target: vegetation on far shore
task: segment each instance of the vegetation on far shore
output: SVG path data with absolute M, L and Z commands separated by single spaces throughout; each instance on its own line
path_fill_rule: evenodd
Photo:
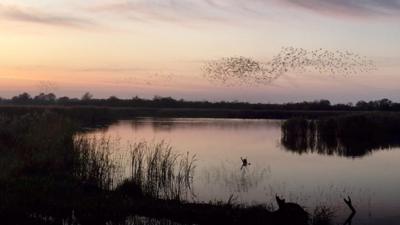
M 372 111 L 383 112 L 391 111 L 395 112 L 400 110 L 400 103 L 396 103 L 386 99 L 366 102 L 360 101 L 353 105 L 352 103 L 344 104 L 332 104 L 327 100 L 318 100 L 311 102 L 285 103 L 279 104 L 265 103 L 229 102 L 187 101 L 182 99 L 178 100 L 168 97 L 164 97 L 156 96 L 152 99 L 146 99 L 135 97 L 128 99 L 120 99 L 113 96 L 107 99 L 96 99 L 89 93 L 85 93 L 81 98 L 57 97 L 53 93 L 46 94 L 42 93 L 33 97 L 27 93 L 23 93 L 10 99 L 0 98 L 0 114 L 11 116 L 19 116 L 31 113 L 42 113 L 48 111 L 54 112 L 69 118 L 84 126 L 101 126 L 115 121 L 121 119 L 129 119 L 141 117 L 206 118 L 231 118 L 254 119 L 285 119 L 296 118 L 315 119 L 345 115 Z
M 136 96 L 131 98 L 123 99 L 113 96 L 102 99 L 94 98 L 91 93 L 85 93 L 81 98 L 59 97 L 52 93 L 43 93 L 33 96 L 25 92 L 9 99 L 0 97 L 0 105 L 47 105 L 70 106 L 86 106 L 109 107 L 124 107 L 147 108 L 164 108 L 209 109 L 224 109 L 247 110 L 270 110 L 285 111 L 289 110 L 300 111 L 400 111 L 400 104 L 385 98 L 383 99 L 371 101 L 359 101 L 355 104 L 351 103 L 344 103 L 333 104 L 328 100 L 323 100 L 283 103 L 254 103 L 235 101 L 218 101 L 214 102 L 208 101 L 190 101 L 182 99 L 175 99 L 171 97 L 154 96 L 154 99 L 147 99 Z

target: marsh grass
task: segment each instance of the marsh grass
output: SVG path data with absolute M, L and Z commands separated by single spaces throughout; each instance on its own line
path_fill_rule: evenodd
M 186 199 L 194 196 L 192 189 L 193 178 L 195 169 L 196 155 L 190 156 L 189 153 L 183 154 L 179 154 L 173 151 L 172 147 L 163 141 L 157 143 L 141 142 L 130 145 L 130 155 L 131 171 L 129 177 L 117 188 L 118 190 L 133 194 L 141 194 L 149 197 L 173 200 L 179 200 Z
M 330 208 L 326 206 L 316 206 L 314 210 L 311 219 L 310 224 L 313 225 L 331 225 L 333 224 L 333 220 L 335 215 L 333 210 Z
M 111 190 L 115 183 L 116 171 L 117 167 L 115 162 L 112 159 L 112 153 L 113 145 L 112 141 L 108 138 L 103 137 L 99 138 L 94 137 L 92 138 L 80 136 L 75 138 L 74 139 L 74 149 L 76 158 L 74 168 L 74 174 L 79 180 L 85 184 L 104 190 Z
M 42 113 L 35 113 L 18 116 L 0 115 L 0 151 L 2 155 L 0 162 L 0 169 L 1 167 L 0 177 L 5 179 L 12 177 L 26 175 L 59 175 L 68 173 L 71 171 L 73 160 L 73 152 L 69 151 L 73 148 L 73 143 L 70 141 L 76 127 L 73 121 L 50 112 L 44 112 Z

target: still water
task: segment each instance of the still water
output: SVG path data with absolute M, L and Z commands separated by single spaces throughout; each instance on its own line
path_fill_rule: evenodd
M 139 119 L 120 121 L 105 128 L 90 131 L 88 135 L 104 136 L 119 140 L 121 146 L 115 149 L 114 156 L 124 164 L 124 158 L 129 155 L 128 145 L 140 141 L 158 142 L 163 140 L 170 144 L 174 150 L 183 154 L 189 153 L 197 157 L 193 189 L 196 196 L 191 197 L 191 201 L 227 201 L 231 195 L 235 196 L 236 203 L 251 204 L 262 204 L 275 203 L 273 199 L 276 193 L 291 201 L 298 202 L 311 212 L 317 206 L 322 205 L 331 207 L 335 210 L 338 222 L 345 219 L 349 213 L 342 199 L 350 194 L 357 212 L 352 224 L 400 224 L 400 149 L 396 148 L 377 150 L 362 156 L 354 157 L 335 154 L 329 155 L 311 151 L 300 154 L 285 148 L 281 143 L 281 121 L 277 120 L 206 119 L 170 119 L 144 118 Z M 245 168 L 241 168 L 242 164 L 240 157 L 247 158 L 250 165 Z

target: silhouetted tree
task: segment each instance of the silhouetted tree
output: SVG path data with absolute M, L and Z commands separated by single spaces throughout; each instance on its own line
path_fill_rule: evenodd
M 32 97 L 27 93 L 25 92 L 21 94 L 12 98 L 12 102 L 20 104 L 24 104 L 29 103 L 32 101 Z
M 58 98 L 57 102 L 61 104 L 68 104 L 70 102 L 70 98 L 66 96 Z
M 114 96 L 110 96 L 107 100 L 107 101 L 114 102 L 118 101 L 120 99 L 118 97 Z
M 40 94 L 34 97 L 35 104 L 36 103 L 40 103 L 38 104 L 45 103 L 43 104 L 50 103 L 55 103 L 56 99 L 56 95 L 52 93 L 47 94 L 43 93 L 40 93 Z
M 378 101 L 379 110 L 389 110 L 391 107 L 393 103 L 392 102 L 392 101 L 386 98 L 382 99 Z
M 86 92 L 81 98 L 82 101 L 87 101 L 92 100 L 93 96 L 90 92 Z
M 10 99 L 4 99 L 0 102 L 3 104 L 52 104 L 75 105 L 87 105 L 121 107 L 149 107 L 160 108 L 164 107 L 179 108 L 192 108 L 227 109 L 250 110 L 273 110 L 294 111 L 298 110 L 305 111 L 375 111 L 379 110 L 384 111 L 400 111 L 400 103 L 395 103 L 388 99 L 384 99 L 366 102 L 367 101 L 360 101 L 353 105 L 352 103 L 340 104 L 333 104 L 328 100 L 323 99 L 310 102 L 305 101 L 300 102 L 276 104 L 268 103 L 254 103 L 234 101 L 230 101 L 211 102 L 203 100 L 204 101 L 189 101 L 182 99 L 177 100 L 171 97 L 165 97 L 157 95 L 152 98 L 154 99 L 147 99 L 136 96 L 130 99 L 121 99 L 115 96 L 111 96 L 106 99 L 94 99 L 92 94 L 90 92 L 86 92 L 80 99 L 74 98 L 63 97 L 56 100 L 56 96 L 52 93 L 47 94 L 41 93 L 33 99 L 31 97 L 28 93 L 23 93 Z
M 368 108 L 368 103 L 364 101 L 359 101 L 356 103 L 356 107 L 361 110 L 367 110 Z

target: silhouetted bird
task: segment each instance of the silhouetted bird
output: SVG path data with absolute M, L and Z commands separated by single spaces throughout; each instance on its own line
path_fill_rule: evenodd
M 250 165 L 252 164 L 248 162 L 247 158 L 244 158 L 240 157 L 240 158 L 242 162 L 242 164 L 241 169 Z

